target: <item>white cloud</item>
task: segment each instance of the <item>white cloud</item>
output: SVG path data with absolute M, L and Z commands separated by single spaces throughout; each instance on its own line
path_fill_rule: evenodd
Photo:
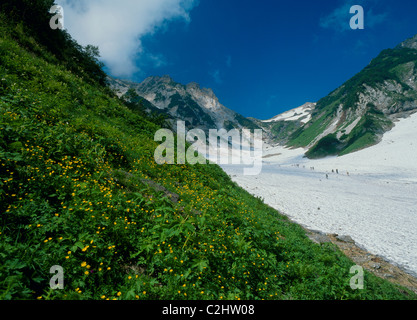
M 320 19 L 320 26 L 324 28 L 333 28 L 338 31 L 345 31 L 350 29 L 349 23 L 350 19 L 350 14 L 349 12 L 351 5 L 349 2 L 342 5 L 343 6 L 337 8 L 329 14 L 324 17 Z
M 117 77 L 128 77 L 140 70 L 135 61 L 142 56 L 154 62 L 159 66 L 165 63 L 164 58 L 156 53 L 148 53 L 142 44 L 141 38 L 146 35 L 152 34 L 158 30 L 165 28 L 169 22 L 175 19 L 180 19 L 186 22 L 190 21 L 189 13 L 199 0 L 90 0 L 86 1 L 80 0 L 56 0 L 64 8 L 65 20 L 65 28 L 78 43 L 84 46 L 90 44 L 98 46 L 100 50 L 101 59 L 109 69 L 111 74 Z

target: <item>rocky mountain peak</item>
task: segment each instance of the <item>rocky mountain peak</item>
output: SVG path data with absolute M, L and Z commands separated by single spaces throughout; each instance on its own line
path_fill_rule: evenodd
M 416 49 L 417 51 L 417 33 L 415 36 L 408 39 L 398 45 L 397 48 L 405 48 Z
M 169 75 L 165 75 L 161 77 L 159 76 L 152 76 L 148 78 L 150 78 L 158 82 L 163 82 L 167 83 L 174 82 L 172 78 Z
M 202 88 L 197 82 L 191 82 L 185 85 L 175 82 L 169 75 L 160 77 L 156 76 L 147 77 L 142 83 L 135 83 L 123 80 L 111 79 L 112 89 L 120 91 L 119 95 L 122 96 L 131 88 L 135 90 L 138 96 L 144 99 L 148 107 L 149 111 L 156 111 L 166 114 L 168 118 L 174 120 L 179 119 L 185 121 L 187 126 L 194 128 L 199 128 L 204 130 L 225 128 L 229 130 L 233 128 L 240 128 L 246 126 L 250 128 L 259 128 L 252 121 L 229 109 L 220 103 L 212 89 L 206 88 Z
M 191 82 L 185 86 L 187 87 L 185 88 L 190 89 L 199 90 L 201 89 L 199 84 L 195 82 Z
M 190 82 L 192 83 L 187 84 L 185 88 L 186 88 L 186 92 L 188 93 L 196 99 L 198 100 L 201 99 L 211 99 L 218 102 L 218 98 L 217 97 L 214 93 L 212 89 L 208 88 L 202 88 L 199 84 L 195 82 Z
M 159 76 L 151 76 L 145 79 L 141 84 L 141 85 L 146 86 L 152 86 L 156 84 L 160 84 L 169 85 L 175 84 L 174 80 L 169 76 L 167 75 L 165 75 L 161 77 Z

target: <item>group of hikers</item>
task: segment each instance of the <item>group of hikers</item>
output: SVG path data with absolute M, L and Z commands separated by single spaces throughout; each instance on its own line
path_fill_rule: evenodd
M 339 170 L 337 169 L 333 170 L 335 169 L 332 169 L 332 173 L 334 173 L 339 174 Z M 329 176 L 326 172 L 326 179 L 330 178 L 329 177 Z M 349 172 L 348 171 L 346 172 L 347 176 L 349 176 Z
M 334 173 L 339 174 L 339 170 L 337 169 L 332 169 L 332 173 Z M 294 164 L 291 166 L 300 167 L 300 165 L 298 164 Z M 326 179 L 330 178 L 329 177 L 329 175 L 327 172 L 326 174 Z M 310 170 L 315 170 L 315 169 L 314 165 L 313 167 L 310 167 Z M 349 176 L 349 172 L 347 170 L 346 175 Z M 303 167 L 304 168 L 305 168 L 304 164 Z

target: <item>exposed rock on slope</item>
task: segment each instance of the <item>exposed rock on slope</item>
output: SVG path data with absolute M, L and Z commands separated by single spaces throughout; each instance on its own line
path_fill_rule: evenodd
M 384 50 L 363 70 L 340 87 L 318 102 L 311 114 L 311 120 L 292 133 L 288 140 L 288 145 L 294 147 L 305 147 L 309 149 L 306 155 L 311 158 L 317 158 L 329 155 L 341 155 L 356 151 L 380 142 L 381 135 L 392 128 L 396 119 L 407 116 L 417 111 L 417 49 L 417 35 L 393 49 Z
M 234 128 L 238 129 L 245 128 L 252 129 L 259 128 L 254 122 L 231 110 L 221 104 L 216 96 L 211 89 L 201 88 L 198 84 L 194 82 L 184 85 L 178 83 L 168 76 L 158 77 L 149 77 L 142 82 L 138 83 L 122 80 L 112 79 L 111 84 L 112 88 L 117 92 L 119 96 L 123 96 L 127 93 L 129 89 L 134 89 L 138 95 L 174 120 L 183 120 L 188 128 L 200 128 L 207 132 L 210 129 L 224 129 L 229 130 Z

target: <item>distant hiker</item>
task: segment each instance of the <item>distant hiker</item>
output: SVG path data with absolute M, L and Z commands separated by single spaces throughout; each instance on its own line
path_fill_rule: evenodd
M 328 179 L 328 174 L 326 174 L 326 179 Z
M 349 176 L 349 172 L 347 172 L 347 176 Z
M 336 169 L 336 173 L 339 174 L 338 169 Z
M 332 173 L 334 173 L 334 169 L 332 169 Z

